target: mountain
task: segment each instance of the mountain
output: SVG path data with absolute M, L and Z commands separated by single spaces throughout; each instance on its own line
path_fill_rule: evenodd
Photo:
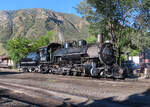
M 45 35 L 47 31 L 54 30 L 58 33 L 57 34 L 61 33 L 61 36 L 63 36 L 63 39 L 66 40 L 72 40 L 83 39 L 87 37 L 89 35 L 88 30 L 88 23 L 84 20 L 79 17 L 72 14 L 68 14 L 57 12 L 55 12 L 51 10 L 39 8 L 32 8 L 30 9 L 25 9 L 10 11 L 0 11 L 0 44 L 6 40 L 11 39 L 14 37 L 23 37 L 25 36 L 29 38 L 37 38 L 40 36 Z

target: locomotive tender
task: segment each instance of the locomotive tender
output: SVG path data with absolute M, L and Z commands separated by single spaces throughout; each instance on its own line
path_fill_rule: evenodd
M 111 43 L 97 44 L 87 44 L 85 40 L 78 40 L 77 44 L 75 41 L 72 43 L 68 42 L 64 43 L 64 46 L 58 43 L 52 43 L 47 46 L 43 47 L 41 47 L 35 52 L 30 53 L 24 58 L 20 60 L 20 67 L 24 70 L 22 71 L 33 72 L 38 72 L 49 73 L 65 75 L 69 75 L 80 76 L 78 75 L 97 77 L 106 77 L 119 78 L 123 78 L 123 70 L 116 64 L 113 45 Z

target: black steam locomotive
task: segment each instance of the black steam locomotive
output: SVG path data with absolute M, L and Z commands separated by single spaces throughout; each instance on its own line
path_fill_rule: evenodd
M 110 43 L 105 43 L 101 45 L 99 44 L 87 44 L 85 40 L 80 40 L 77 42 L 74 41 L 73 43 L 68 42 L 64 43 L 64 46 L 58 43 L 52 43 L 47 46 L 43 47 L 41 47 L 35 52 L 30 53 L 24 58 L 20 60 L 20 67 L 24 70 L 22 71 L 31 72 L 37 72 L 48 73 L 66 75 L 71 75 L 78 76 L 82 75 L 83 76 L 102 77 L 122 78 L 123 78 L 123 70 L 116 64 L 115 60 L 116 58 L 114 54 L 114 49 L 112 44 Z

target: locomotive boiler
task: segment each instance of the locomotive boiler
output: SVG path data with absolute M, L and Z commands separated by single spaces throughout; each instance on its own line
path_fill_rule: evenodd
M 58 43 L 52 43 L 47 46 L 39 48 L 37 51 L 29 54 L 24 58 L 20 61 L 20 66 L 24 71 L 33 72 L 39 72 L 56 74 L 67 75 L 72 75 L 77 76 L 84 75 L 82 76 L 102 77 L 122 78 L 123 78 L 123 70 L 117 65 L 115 60 L 116 58 L 114 52 L 115 52 L 112 44 L 108 42 L 100 45 L 101 44 L 87 44 L 85 40 L 78 40 L 76 43 L 75 41 L 71 43 L 70 42 L 66 42 L 62 45 Z

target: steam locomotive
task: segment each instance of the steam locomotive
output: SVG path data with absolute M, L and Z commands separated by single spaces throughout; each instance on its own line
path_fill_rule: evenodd
M 37 72 L 48 73 L 66 75 L 71 75 L 78 76 L 82 75 L 83 76 L 102 77 L 120 78 L 124 78 L 123 73 L 124 75 L 123 69 L 119 66 L 117 65 L 115 60 L 116 58 L 114 52 L 115 52 L 112 43 L 108 42 L 100 45 L 101 44 L 87 44 L 85 40 L 79 40 L 76 42 L 74 41 L 73 43 L 67 42 L 64 43 L 64 46 L 58 43 L 52 43 L 47 46 L 43 47 L 41 47 L 35 52 L 30 53 L 24 58 L 20 60 L 20 66 L 24 72 Z

